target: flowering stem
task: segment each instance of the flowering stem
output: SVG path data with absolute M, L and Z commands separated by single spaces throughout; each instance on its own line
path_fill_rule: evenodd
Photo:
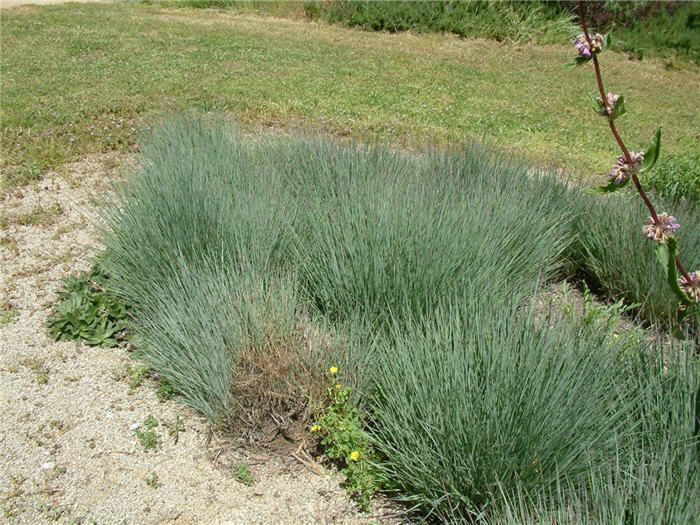
M 632 174 L 632 180 L 640 196 L 649 210 L 654 224 L 659 225 L 660 221 L 653 205 L 643 189 L 639 180 L 636 174 Z M 608 109 L 612 110 L 606 97 L 599 64 L 596 53 L 592 53 L 592 58 L 594 66 L 596 79 L 600 93 L 603 106 Z M 617 130 L 613 120 L 608 119 L 609 126 L 613 135 L 621 149 L 629 166 L 632 166 L 633 162 L 630 154 Z M 591 49 L 591 39 L 588 30 L 584 14 L 583 1 L 579 0 L 578 5 L 579 17 L 587 43 Z M 690 278 L 681 261 L 680 256 L 676 253 L 675 260 L 677 269 L 686 280 L 686 282 L 690 282 Z

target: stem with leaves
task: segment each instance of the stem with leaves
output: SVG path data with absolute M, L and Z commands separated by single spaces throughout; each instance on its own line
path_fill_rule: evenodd
M 606 95 L 597 54 L 609 45 L 610 34 L 604 36 L 597 34 L 592 38 L 589 32 L 585 17 L 583 2 L 578 0 L 578 10 L 583 32 L 574 42 L 579 51 L 579 56 L 572 65 L 581 65 L 592 59 L 600 97 L 597 101 L 592 97 L 594 108 L 599 114 L 606 116 L 612 133 L 622 152 L 613 168 L 612 174 L 617 176 L 610 183 L 595 190 L 600 193 L 607 193 L 624 187 L 631 180 L 650 213 L 650 221 L 645 228 L 645 235 L 658 241 L 657 256 L 664 266 L 669 284 L 681 302 L 681 318 L 686 316 L 690 306 L 697 306 L 698 301 L 693 300 L 698 293 L 694 287 L 698 278 L 698 271 L 689 276 L 682 263 L 674 234 L 678 226 L 674 218 L 664 214 L 659 215 L 640 183 L 637 173 L 651 169 L 658 158 L 661 134 L 660 129 L 656 132 L 652 145 L 645 154 L 631 154 L 625 145 L 615 125 L 615 119 L 625 113 L 623 96 Z M 681 281 L 686 290 L 679 285 L 678 272 L 682 277 Z

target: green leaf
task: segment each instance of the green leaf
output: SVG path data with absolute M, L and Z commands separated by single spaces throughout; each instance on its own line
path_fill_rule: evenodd
M 676 256 L 678 252 L 678 244 L 675 237 L 670 237 L 665 243 L 658 243 L 655 249 L 656 256 L 664 269 L 667 279 L 668 284 L 683 306 L 692 308 L 695 304 L 685 293 L 679 285 L 678 271 L 676 265 Z
M 600 114 L 601 107 L 600 103 L 600 99 L 592 93 L 588 91 L 587 95 L 592 107 L 593 111 L 597 113 L 598 114 Z
M 611 44 L 611 34 L 612 30 L 611 28 L 608 32 L 603 35 L 603 47 L 602 51 L 604 51 L 608 49 Z
M 608 118 L 612 121 L 625 114 L 626 110 L 624 100 L 624 96 L 620 95 L 618 99 L 613 108 L 612 114 Z
M 643 165 L 640 171 L 640 173 L 650 170 L 655 164 L 658 158 L 660 152 L 661 134 L 661 128 L 658 128 L 653 138 L 650 146 L 645 153 Z
M 629 179 L 628 179 L 619 184 L 618 184 L 613 180 L 606 185 L 601 186 L 589 189 L 584 193 L 591 194 L 605 194 L 614 192 L 620 189 L 625 187 L 629 183 Z
M 575 60 L 569 63 L 564 64 L 562 67 L 566 69 L 573 69 L 588 62 L 590 59 L 584 57 L 578 56 Z

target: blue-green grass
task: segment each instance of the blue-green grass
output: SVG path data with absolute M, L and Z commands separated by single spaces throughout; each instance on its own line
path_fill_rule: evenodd
M 139 165 L 117 191 L 115 203 L 106 210 L 101 261 L 114 291 L 133 306 L 140 356 L 182 394 L 182 399 L 220 425 L 230 426 L 247 412 L 242 387 L 251 363 L 280 363 L 280 347 L 290 364 L 275 389 L 293 382 L 301 395 L 325 390 L 328 365 L 341 366 L 344 383 L 356 386 L 354 399 L 370 422 L 368 429 L 393 495 L 433 518 L 451 522 L 480 518 L 494 522 L 535 516 L 616 520 L 623 504 L 642 523 L 691 516 L 696 508 L 698 436 L 696 425 L 698 398 L 697 364 L 692 344 L 669 350 L 641 341 L 614 338 L 594 326 L 533 316 L 529 310 L 533 295 L 574 268 L 596 278 L 609 295 L 632 300 L 646 292 L 641 283 L 657 262 L 624 235 L 641 237 L 637 204 L 627 198 L 594 199 L 548 175 L 535 173 L 523 163 L 479 145 L 411 154 L 384 146 L 347 142 L 314 135 L 244 135 L 225 119 L 188 117 L 166 120 L 143 145 Z M 678 215 L 690 236 L 699 225 L 679 210 Z M 693 244 L 680 239 L 692 262 Z M 626 271 L 627 281 L 613 271 Z

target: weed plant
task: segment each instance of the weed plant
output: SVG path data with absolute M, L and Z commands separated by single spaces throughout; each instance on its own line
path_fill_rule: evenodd
M 88 345 L 111 347 L 127 339 L 130 314 L 126 304 L 109 291 L 109 278 L 99 266 L 95 265 L 90 271 L 64 279 L 58 293 L 58 302 L 54 305 L 53 313 L 47 320 L 46 325 L 51 336 L 57 340 L 72 340 L 81 341 Z

